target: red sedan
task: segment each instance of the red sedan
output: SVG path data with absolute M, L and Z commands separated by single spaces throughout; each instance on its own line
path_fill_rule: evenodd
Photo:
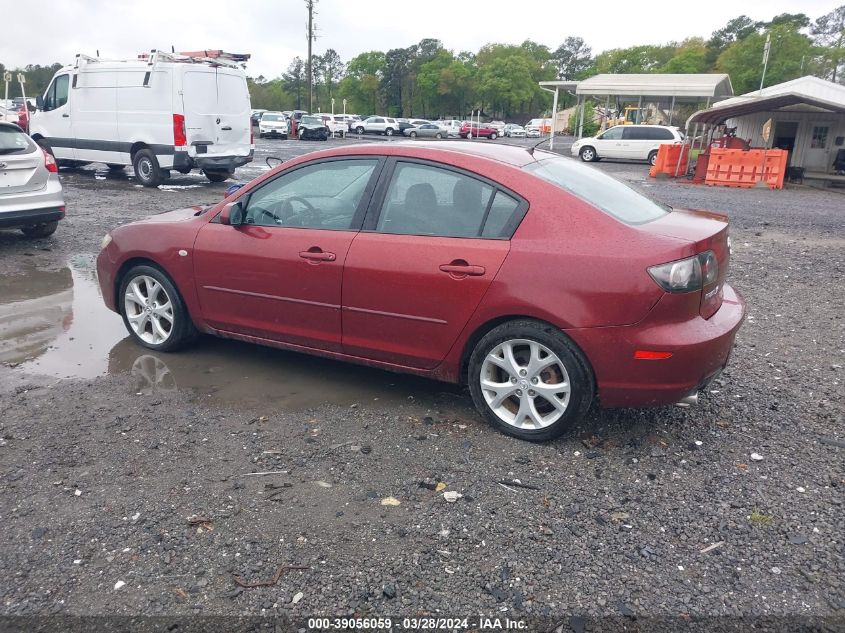
M 557 155 L 510 146 L 413 142 L 339 147 L 302 156 L 277 167 L 214 206 L 178 210 L 122 226 L 106 237 L 96 265 L 106 306 L 122 315 L 130 334 L 144 347 L 168 352 L 183 345 L 201 332 L 466 384 L 480 413 L 502 431 L 527 440 L 549 440 L 580 419 L 595 399 L 610 407 L 670 404 L 695 395 L 725 366 L 744 315 L 744 301 L 725 281 L 730 254 L 727 217 L 711 213 L 671 209 L 645 197 L 594 168 Z
M 459 131 L 459 136 L 462 138 L 469 138 L 467 139 L 482 137 L 494 140 L 498 137 L 499 132 L 498 129 L 482 123 L 464 121 Z

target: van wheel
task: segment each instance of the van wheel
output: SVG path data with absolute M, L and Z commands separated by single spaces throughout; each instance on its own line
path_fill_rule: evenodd
M 654 166 L 655 165 L 658 153 L 657 151 L 653 151 L 649 153 L 648 158 L 648 164 L 652 166 Z
M 158 162 L 153 152 L 147 149 L 141 149 L 133 156 L 133 166 L 136 177 L 141 184 L 146 187 L 156 187 L 161 183 L 162 177 Z
M 227 171 L 204 171 L 205 175 L 208 180 L 213 183 L 218 183 L 223 182 L 229 178 L 231 174 Z
M 597 157 L 594 148 L 589 146 L 583 147 L 580 152 L 580 157 L 582 161 L 587 162 L 591 162 L 595 161 Z
M 25 236 L 33 238 L 43 238 L 53 234 L 57 229 L 58 221 L 54 221 L 22 227 L 21 230 Z

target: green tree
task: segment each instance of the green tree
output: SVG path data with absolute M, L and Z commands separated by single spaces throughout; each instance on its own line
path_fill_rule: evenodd
M 845 26 L 845 4 L 818 18 L 813 25 L 811 32 L 817 45 L 821 48 L 822 76 L 834 82 L 845 77 Z
M 707 43 L 707 55 L 706 57 L 708 65 L 713 66 L 721 53 L 734 43 L 743 39 L 749 35 L 758 31 L 762 23 L 751 20 L 748 16 L 742 15 L 729 21 L 725 27 L 714 31 Z
M 379 112 L 383 103 L 380 99 L 380 83 L 385 65 L 385 53 L 378 51 L 369 51 L 358 55 L 349 62 L 347 66 L 346 76 L 341 82 L 339 91 L 341 96 L 349 100 L 347 112 L 374 113 Z
M 707 61 L 707 46 L 702 38 L 690 38 L 679 44 L 673 55 L 665 65 L 661 67 L 660 71 L 666 73 L 679 73 L 683 74 L 696 73 L 705 73 L 709 70 L 710 66 Z
M 287 70 L 282 77 L 285 88 L 289 93 L 295 96 L 294 108 L 299 110 L 302 109 L 303 99 L 306 84 L 305 69 L 305 65 L 302 59 L 297 56 L 292 61 Z
M 596 73 L 617 73 L 621 74 L 636 73 L 648 73 L 655 72 L 669 62 L 675 51 L 675 47 L 670 45 L 642 45 L 621 49 L 613 49 L 603 52 L 596 57 L 595 64 Z
M 477 62 L 478 106 L 483 112 L 488 105 L 491 113 L 506 116 L 513 110 L 518 110 L 533 98 L 537 85 L 531 74 L 537 62 L 525 48 L 492 43 L 482 48 L 476 58 Z
M 579 80 L 592 64 L 592 50 L 581 37 L 568 36 L 560 46 L 552 53 L 551 58 L 557 68 L 557 78 L 564 80 Z
M 767 33 L 771 35 L 771 46 L 764 86 L 769 86 L 799 77 L 802 73 L 802 62 L 805 66 L 804 73 L 808 72 L 807 61 L 812 59 L 817 51 L 809 37 L 798 31 L 795 23 L 787 22 L 772 27 L 765 33 L 755 32 L 729 46 L 717 59 L 717 69 L 730 75 L 735 94 L 743 94 L 752 91 L 759 87 L 762 73 L 762 58 Z

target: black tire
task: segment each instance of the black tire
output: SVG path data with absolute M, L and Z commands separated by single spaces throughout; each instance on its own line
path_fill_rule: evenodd
M 52 235 L 57 229 L 58 221 L 53 221 L 51 222 L 41 223 L 33 225 L 22 227 L 21 230 L 24 235 L 31 238 L 43 238 Z
M 262 139 L 266 136 L 265 135 L 264 133 L 259 133 L 259 138 Z
M 409 133 L 410 139 L 411 137 L 413 139 L 417 137 L 417 133 L 414 131 L 413 131 Z
M 658 153 L 657 151 L 653 151 L 649 153 L 648 158 L 648 164 L 652 166 L 654 166 L 655 165 Z
M 121 172 L 123 171 L 125 166 L 121 164 L 107 164 L 108 169 L 112 172 Z
M 225 181 L 232 175 L 227 171 L 215 171 L 204 171 L 205 176 L 210 182 L 215 183 L 220 183 Z
M 157 187 L 162 182 L 162 174 L 155 154 L 150 149 L 141 149 L 133 157 L 133 167 L 136 177 L 140 184 L 146 187 Z
M 493 134 L 492 132 L 489 138 L 491 139 L 489 140 L 495 140 L 497 138 L 497 134 L 494 132 Z
M 389 137 L 393 136 L 394 132 L 395 131 L 391 128 L 387 128 L 385 131 L 385 135 Z
M 158 268 L 148 265 L 136 265 L 129 269 L 120 280 L 118 298 L 118 308 L 128 332 L 136 343 L 153 350 L 165 352 L 174 351 L 186 345 L 196 338 L 198 333 L 184 304 L 182 297 L 169 277 Z M 173 308 L 173 322 L 168 336 L 163 342 L 156 344 L 145 340 L 135 333 L 129 322 L 124 297 L 130 283 L 136 278 L 141 276 L 151 277 L 162 286 Z
M 593 162 L 597 160 L 597 154 L 594 148 L 590 146 L 585 146 L 580 150 L 579 155 L 583 162 Z
M 359 135 L 363 135 L 365 133 L 365 129 L 361 126 L 358 126 L 356 129 L 356 133 Z
M 435 138 L 440 139 L 442 139 L 442 134 L 438 132 L 438 133 L 435 134 Z
M 546 441 L 559 436 L 585 416 L 591 405 L 595 391 L 595 382 L 588 362 L 577 347 L 557 329 L 546 323 L 533 320 L 521 319 L 507 322 L 493 329 L 480 339 L 473 350 L 469 359 L 467 381 L 476 408 L 486 420 L 503 433 L 528 441 Z M 480 383 L 484 359 L 500 344 L 516 339 L 536 342 L 546 347 L 558 357 L 568 375 L 570 387 L 569 400 L 563 413 L 559 418 L 547 426 L 529 429 L 519 428 L 499 417 L 486 402 Z

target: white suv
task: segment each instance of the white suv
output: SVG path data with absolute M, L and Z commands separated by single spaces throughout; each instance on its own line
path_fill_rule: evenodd
M 570 150 L 573 156 L 579 156 L 584 162 L 591 162 L 605 158 L 642 160 L 654 165 L 660 144 L 679 144 L 683 142 L 683 134 L 675 127 L 652 125 L 618 125 L 610 128 L 601 134 L 594 137 L 583 138 L 573 143 Z
M 286 140 L 289 132 L 289 127 L 287 118 L 282 112 L 274 111 L 267 111 L 262 114 L 259 120 L 259 138 L 278 136 Z
M 354 129 L 357 134 L 373 133 L 391 136 L 399 133 L 399 123 L 393 118 L 377 116 L 372 116 L 363 121 L 357 122 Z

